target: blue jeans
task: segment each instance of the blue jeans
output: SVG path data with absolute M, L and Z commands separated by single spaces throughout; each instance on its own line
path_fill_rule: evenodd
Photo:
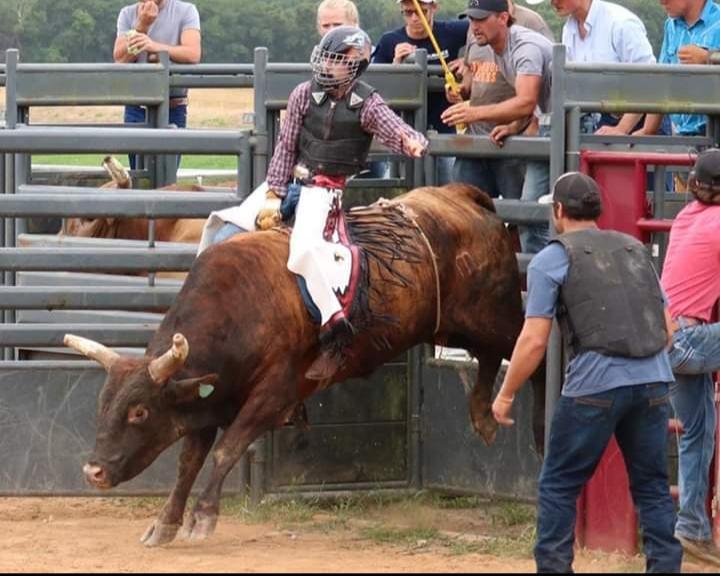
M 390 168 L 389 162 L 381 160 L 375 160 L 368 162 L 367 171 L 361 173 L 355 178 L 360 179 L 369 179 L 367 178 L 385 179 L 389 178 Z
M 144 123 L 146 120 L 146 108 L 141 106 L 126 106 L 124 113 L 124 121 L 126 124 L 139 123 Z M 180 105 L 169 109 L 169 123 L 173 124 L 179 128 L 185 128 L 187 124 L 187 105 Z M 128 154 L 130 168 L 134 170 L 137 164 L 137 156 L 134 154 Z M 181 160 L 181 155 L 177 155 L 177 161 L 176 168 L 179 168 Z
M 684 431 L 679 438 L 679 478 L 680 506 L 675 534 L 696 540 L 710 540 L 712 536 L 711 528 L 706 506 L 708 496 L 710 467 L 715 447 L 715 429 L 716 417 L 714 403 L 714 387 L 710 373 L 720 369 L 720 323 L 682 327 L 673 335 L 673 346 L 669 354 L 676 380 L 671 396 L 671 402 L 677 418 L 682 422 Z
M 453 176 L 453 166 L 455 161 L 455 157 L 437 157 L 436 162 L 436 171 L 435 178 L 437 186 L 442 186 L 453 181 L 452 174 Z
M 576 518 L 576 501 L 583 487 L 593 474 L 613 434 L 616 438 L 627 467 L 634 504 L 638 509 L 648 572 L 680 572 L 682 547 L 673 534 L 676 517 L 674 504 L 669 489 L 666 458 L 667 454 L 669 405 L 669 387 L 666 382 L 619 387 L 602 393 L 575 398 L 562 396 L 559 400 L 553 417 L 548 450 L 539 480 L 537 538 L 534 552 L 538 572 L 571 572 Z
M 454 157 L 438 157 L 436 160 L 436 185 L 441 186 L 452 181 L 452 170 Z M 373 178 L 386 179 L 390 177 L 390 164 L 386 161 L 372 161 L 368 163 L 368 170 L 357 177 L 361 179 Z
M 494 159 L 472 158 L 456 158 L 453 168 L 453 181 L 468 183 L 476 186 L 494 198 L 502 197 L 508 199 L 520 199 L 523 186 L 525 171 L 525 161 L 518 159 Z
M 550 170 L 549 163 L 544 161 L 528 161 L 527 164 L 524 183 L 520 200 L 537 202 L 540 197 L 550 193 Z M 549 243 L 549 224 L 535 224 L 531 225 L 519 225 L 519 229 L 522 252 L 533 254 L 540 252 Z

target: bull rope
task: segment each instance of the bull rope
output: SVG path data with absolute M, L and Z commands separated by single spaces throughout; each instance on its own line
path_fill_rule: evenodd
M 403 229 L 410 231 L 413 227 L 422 240 L 430 256 L 434 274 L 436 293 L 436 320 L 433 335 L 438 333 L 441 322 L 441 309 L 442 305 L 439 272 L 436 255 L 427 236 L 417 220 L 415 213 L 403 203 L 396 203 L 383 198 L 369 206 L 352 208 L 346 213 L 350 226 L 351 234 L 368 255 L 372 256 L 379 267 L 389 273 L 390 278 L 394 277 L 402 285 L 408 286 L 409 280 L 390 266 L 393 260 L 400 258 L 410 263 L 421 263 L 425 258 L 412 245 L 411 239 L 416 234 L 407 234 Z M 412 228 L 406 228 L 407 223 L 412 224 Z
M 436 288 L 436 321 L 433 335 L 437 334 L 440 328 L 441 320 L 441 292 L 437 259 L 436 255 L 424 231 L 418 222 L 413 212 L 405 205 L 401 203 L 399 206 L 400 211 L 409 219 L 416 228 L 425 244 L 428 250 L 433 268 Z

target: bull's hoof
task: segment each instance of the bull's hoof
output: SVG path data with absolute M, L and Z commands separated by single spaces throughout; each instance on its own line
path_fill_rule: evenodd
M 172 542 L 175 538 L 180 526 L 177 524 L 162 524 L 156 519 L 148 528 L 140 539 L 141 543 L 148 547 L 157 547 Z
M 217 514 L 210 514 L 195 511 L 188 517 L 182 527 L 180 534 L 181 539 L 195 541 L 207 539 L 214 532 L 218 518 Z
M 488 414 L 488 415 L 475 418 L 472 419 L 473 426 L 478 435 L 479 435 L 486 446 L 490 446 L 494 443 L 497 433 L 498 425 L 492 415 Z

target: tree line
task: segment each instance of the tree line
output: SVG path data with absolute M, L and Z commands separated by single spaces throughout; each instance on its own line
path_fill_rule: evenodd
M 112 49 L 115 39 L 117 15 L 128 0 L 0 0 L 0 49 L 19 48 L 22 62 L 112 62 Z M 318 0 L 194 0 L 201 18 L 204 63 L 252 63 L 254 47 L 268 46 L 271 61 L 305 62 L 318 38 L 315 28 L 315 12 Z M 396 0 L 356 0 L 362 25 L 376 42 L 384 31 L 403 25 Z M 658 2 L 646 0 L 614 0 L 637 14 L 644 22 L 657 56 L 661 45 L 665 14 Z M 439 18 L 452 19 L 466 6 L 466 0 L 440 0 Z M 535 7 L 545 18 L 559 41 L 562 22 L 546 2 Z

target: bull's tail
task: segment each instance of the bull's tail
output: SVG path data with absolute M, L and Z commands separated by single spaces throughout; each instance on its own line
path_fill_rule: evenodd
M 444 187 L 451 195 L 458 195 L 460 194 L 470 198 L 478 205 L 492 212 L 496 212 L 492 198 L 487 193 L 475 186 L 470 184 L 458 182 L 454 182 L 445 185 Z

